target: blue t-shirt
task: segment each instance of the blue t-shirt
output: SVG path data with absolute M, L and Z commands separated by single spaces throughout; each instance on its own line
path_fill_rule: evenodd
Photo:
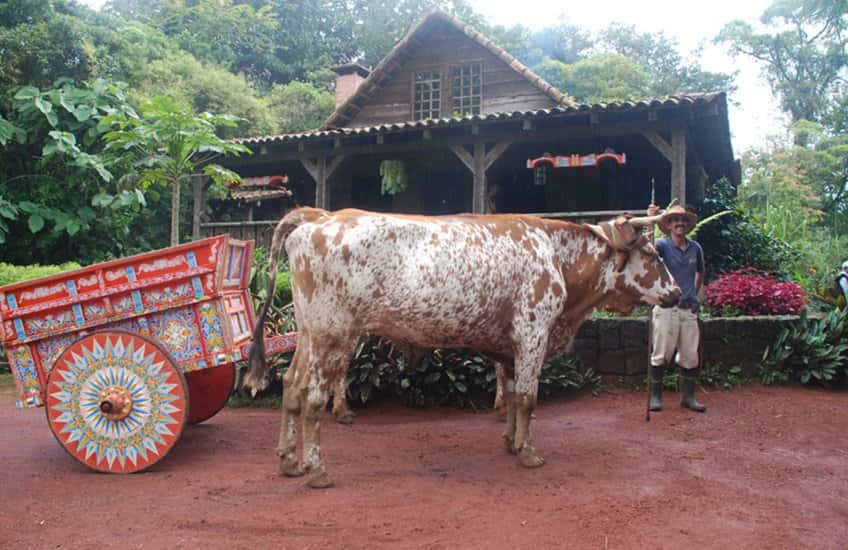
M 704 262 L 703 251 L 698 242 L 687 240 L 686 247 L 682 249 L 674 244 L 671 238 L 663 238 L 656 242 L 655 246 L 669 271 L 683 292 L 681 300 L 698 302 L 695 286 L 695 274 L 704 272 Z

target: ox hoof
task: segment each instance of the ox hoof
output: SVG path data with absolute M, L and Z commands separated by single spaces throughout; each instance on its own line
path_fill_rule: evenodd
M 525 445 L 519 453 L 518 456 L 520 464 L 525 467 L 530 468 L 535 468 L 544 465 L 545 461 L 536 451 L 532 446 Z
M 515 446 L 514 438 L 511 437 L 506 434 L 503 434 L 503 439 L 505 448 L 508 453 L 513 454 L 517 454 L 517 450 Z
M 318 489 L 331 487 L 333 484 L 332 480 L 323 468 L 322 468 L 311 473 L 306 482 L 306 485 L 311 488 Z
M 341 424 L 350 425 L 354 423 L 355 415 L 352 411 L 347 411 L 347 412 L 336 415 L 336 422 Z
M 296 460 L 290 459 L 280 458 L 280 469 L 282 474 L 287 477 L 298 477 L 304 475 L 304 472 L 300 465 Z

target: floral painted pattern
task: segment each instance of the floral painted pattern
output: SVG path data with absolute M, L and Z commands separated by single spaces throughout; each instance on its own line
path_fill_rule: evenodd
M 201 325 L 208 352 L 212 354 L 223 352 L 226 348 L 223 331 L 219 319 L 215 302 L 205 302 L 198 307 L 200 317 Z
M 77 333 L 71 333 L 37 341 L 36 347 L 45 375 L 49 375 L 57 358 L 71 343 L 80 338 L 81 335 Z
M 142 294 L 143 304 L 146 310 L 154 309 L 158 309 L 169 306 L 173 302 L 183 302 L 187 299 L 194 299 L 194 289 L 191 283 L 184 283 L 173 287 L 169 286 L 157 291 L 148 291 Z
M 15 375 L 16 386 L 18 390 L 18 399 L 17 406 L 20 408 L 27 407 L 36 407 L 42 405 L 41 396 L 41 386 L 36 369 L 35 363 L 30 348 L 26 344 L 13 349 L 9 355 L 13 371 Z
M 148 321 L 152 338 L 163 344 L 179 364 L 202 357 L 203 352 L 194 312 L 190 306 L 170 310 L 149 316 Z

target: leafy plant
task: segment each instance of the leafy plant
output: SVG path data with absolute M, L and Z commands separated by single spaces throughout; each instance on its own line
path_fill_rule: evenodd
M 791 282 L 781 282 L 766 272 L 749 267 L 743 269 L 723 274 L 705 287 L 705 300 L 714 312 L 739 312 L 746 315 L 798 314 L 804 309 L 807 297 L 801 285 Z
M 720 363 L 707 363 L 701 370 L 699 377 L 699 383 L 703 386 L 708 386 L 724 390 L 729 390 L 746 384 L 750 382 L 750 377 L 747 376 L 742 368 L 738 365 L 734 366 L 726 367 Z
M 171 246 L 179 243 L 179 230 L 180 186 L 194 175 L 203 174 L 211 178 L 215 184 L 221 186 L 240 177 L 231 171 L 211 161 L 222 155 L 236 155 L 252 152 L 246 147 L 238 143 L 223 140 L 216 135 L 216 128 L 220 126 L 236 126 L 237 118 L 230 115 L 217 115 L 206 112 L 194 115 L 166 97 L 157 97 L 144 106 L 142 117 L 138 117 L 132 113 L 119 113 L 104 119 L 102 123 L 114 129 L 104 135 L 107 150 L 123 163 L 129 157 L 129 165 L 141 186 L 145 188 L 155 184 L 170 186 L 172 193 L 171 222 Z
M 396 392 L 407 405 L 418 407 L 449 404 L 462 407 L 481 408 L 490 408 L 496 385 L 496 377 L 494 368 L 491 362 L 471 351 L 449 350 L 437 349 L 428 354 L 418 365 L 404 366 L 399 372 L 396 384 Z
M 379 172 L 382 179 L 381 190 L 382 194 L 394 195 L 402 192 L 407 189 L 408 179 L 403 161 L 397 160 L 382 160 L 379 167 Z
M 827 385 L 833 382 L 844 380 L 848 371 L 848 309 L 834 309 L 819 319 L 809 319 L 805 311 L 797 323 L 781 332 L 773 344 L 765 350 L 762 361 L 761 378 L 764 384 L 784 383 L 791 380 L 799 380 L 802 384 L 815 383 Z
M 540 376 L 539 385 L 539 396 L 546 398 L 561 395 L 569 391 L 578 391 L 589 387 L 594 395 L 601 385 L 601 376 L 592 369 L 584 366 L 577 356 L 560 356 L 554 358 L 543 366 Z

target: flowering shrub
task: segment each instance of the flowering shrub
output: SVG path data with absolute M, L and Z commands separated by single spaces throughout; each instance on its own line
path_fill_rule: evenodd
M 779 281 L 770 273 L 750 267 L 742 269 L 723 274 L 705 288 L 705 300 L 714 311 L 733 311 L 748 315 L 794 314 L 803 311 L 808 298 L 800 284 Z

